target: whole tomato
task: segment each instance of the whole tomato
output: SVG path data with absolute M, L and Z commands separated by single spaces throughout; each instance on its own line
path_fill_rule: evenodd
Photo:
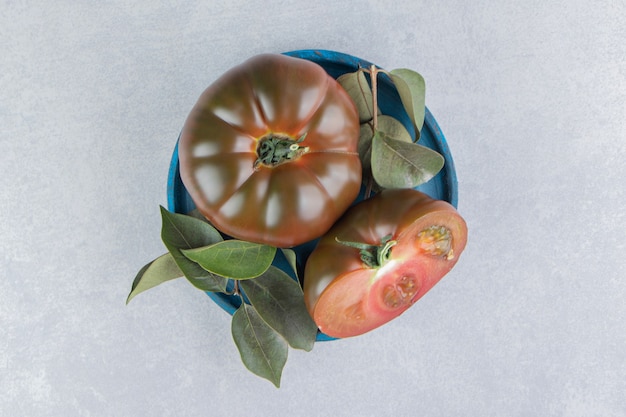
M 254 57 L 228 71 L 204 91 L 185 122 L 179 142 L 180 173 L 182 181 L 199 211 L 221 231 L 235 238 L 280 247 L 291 247 L 320 237 L 343 214 L 357 196 L 361 182 L 361 165 L 357 151 L 359 120 L 355 105 L 342 87 L 317 64 L 306 60 L 275 54 L 262 54 Z
M 456 264 L 466 244 L 467 236 L 466 222 L 448 202 L 433 199 L 417 190 L 407 189 L 403 190 L 386 190 L 352 207 L 322 238 L 306 262 L 303 286 L 307 308 L 322 332 L 329 336 L 339 338 L 360 335 L 382 325 L 404 312 L 437 283 Z

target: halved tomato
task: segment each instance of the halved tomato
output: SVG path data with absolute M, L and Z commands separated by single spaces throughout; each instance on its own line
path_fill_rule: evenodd
M 452 205 L 440 200 L 435 200 L 415 189 L 386 190 L 354 206 L 324 235 L 306 262 L 303 286 L 307 308 L 322 332 L 332 337 L 341 338 L 359 335 L 381 326 L 404 312 L 436 284 L 455 265 L 466 245 L 467 229 L 465 221 Z

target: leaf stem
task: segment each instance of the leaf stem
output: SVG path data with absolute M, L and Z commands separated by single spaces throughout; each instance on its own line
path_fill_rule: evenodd
M 365 192 L 365 199 L 366 199 L 370 198 L 373 190 L 374 180 L 372 175 L 370 174 L 367 179 L 367 182 Z
M 373 63 L 367 71 L 370 75 L 371 84 L 372 100 L 372 128 L 374 133 L 378 130 L 378 105 L 377 82 L 378 74 L 380 71 Z M 374 180 L 371 174 L 368 179 L 365 194 L 366 199 L 370 197 L 373 190 Z
M 372 108 L 373 118 L 373 128 L 376 132 L 378 125 L 377 115 L 378 113 L 378 105 L 377 88 L 377 84 L 378 70 L 376 66 L 372 64 L 370 68 L 370 72 L 372 95 L 372 102 L 373 110 Z

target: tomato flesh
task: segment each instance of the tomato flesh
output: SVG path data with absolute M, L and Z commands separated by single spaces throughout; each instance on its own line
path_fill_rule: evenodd
M 346 214 L 321 240 L 307 261 L 304 280 L 305 301 L 308 309 L 321 331 L 331 337 L 342 338 L 360 335 L 384 324 L 403 313 L 432 288 L 456 263 L 466 244 L 467 230 L 465 222 L 452 206 L 442 201 L 434 200 L 415 190 L 386 190 L 350 209 Z M 365 263 L 359 250 L 340 242 L 357 241 L 372 245 L 381 244 L 389 235 L 393 242 L 385 265 L 372 266 Z

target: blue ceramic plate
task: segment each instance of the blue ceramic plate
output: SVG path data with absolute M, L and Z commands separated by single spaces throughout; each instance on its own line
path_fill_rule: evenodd
M 415 188 L 435 198 L 446 201 L 457 207 L 457 180 L 453 160 L 445 138 L 435 119 L 428 109 L 426 109 L 424 125 L 422 129 L 419 143 L 440 153 L 445 158 L 445 165 L 438 175 L 425 184 Z M 302 58 L 316 63 L 323 67 L 329 75 L 336 78 L 345 73 L 353 72 L 360 68 L 369 68 L 371 63 L 359 58 L 338 52 L 325 50 L 298 50 L 284 53 L 287 55 Z M 168 206 L 170 211 L 178 213 L 187 213 L 195 209 L 195 205 L 191 199 L 180 178 L 177 144 L 172 156 L 168 178 L 167 192 Z M 378 81 L 378 94 L 379 106 L 382 113 L 394 117 L 402 122 L 409 132 L 413 134 L 414 130 L 410 121 L 402 106 L 400 99 L 394 86 L 386 76 L 381 76 Z M 240 305 L 240 297 L 208 292 L 209 297 L 225 311 L 232 315 Z M 316 240 L 293 248 L 297 255 L 299 272 L 301 272 L 308 256 L 315 246 Z M 289 274 L 293 279 L 297 279 L 290 266 L 279 251 L 274 265 Z M 332 340 L 334 339 L 320 332 L 317 337 L 318 341 Z M 359 196 L 356 201 L 361 200 L 363 196 Z

